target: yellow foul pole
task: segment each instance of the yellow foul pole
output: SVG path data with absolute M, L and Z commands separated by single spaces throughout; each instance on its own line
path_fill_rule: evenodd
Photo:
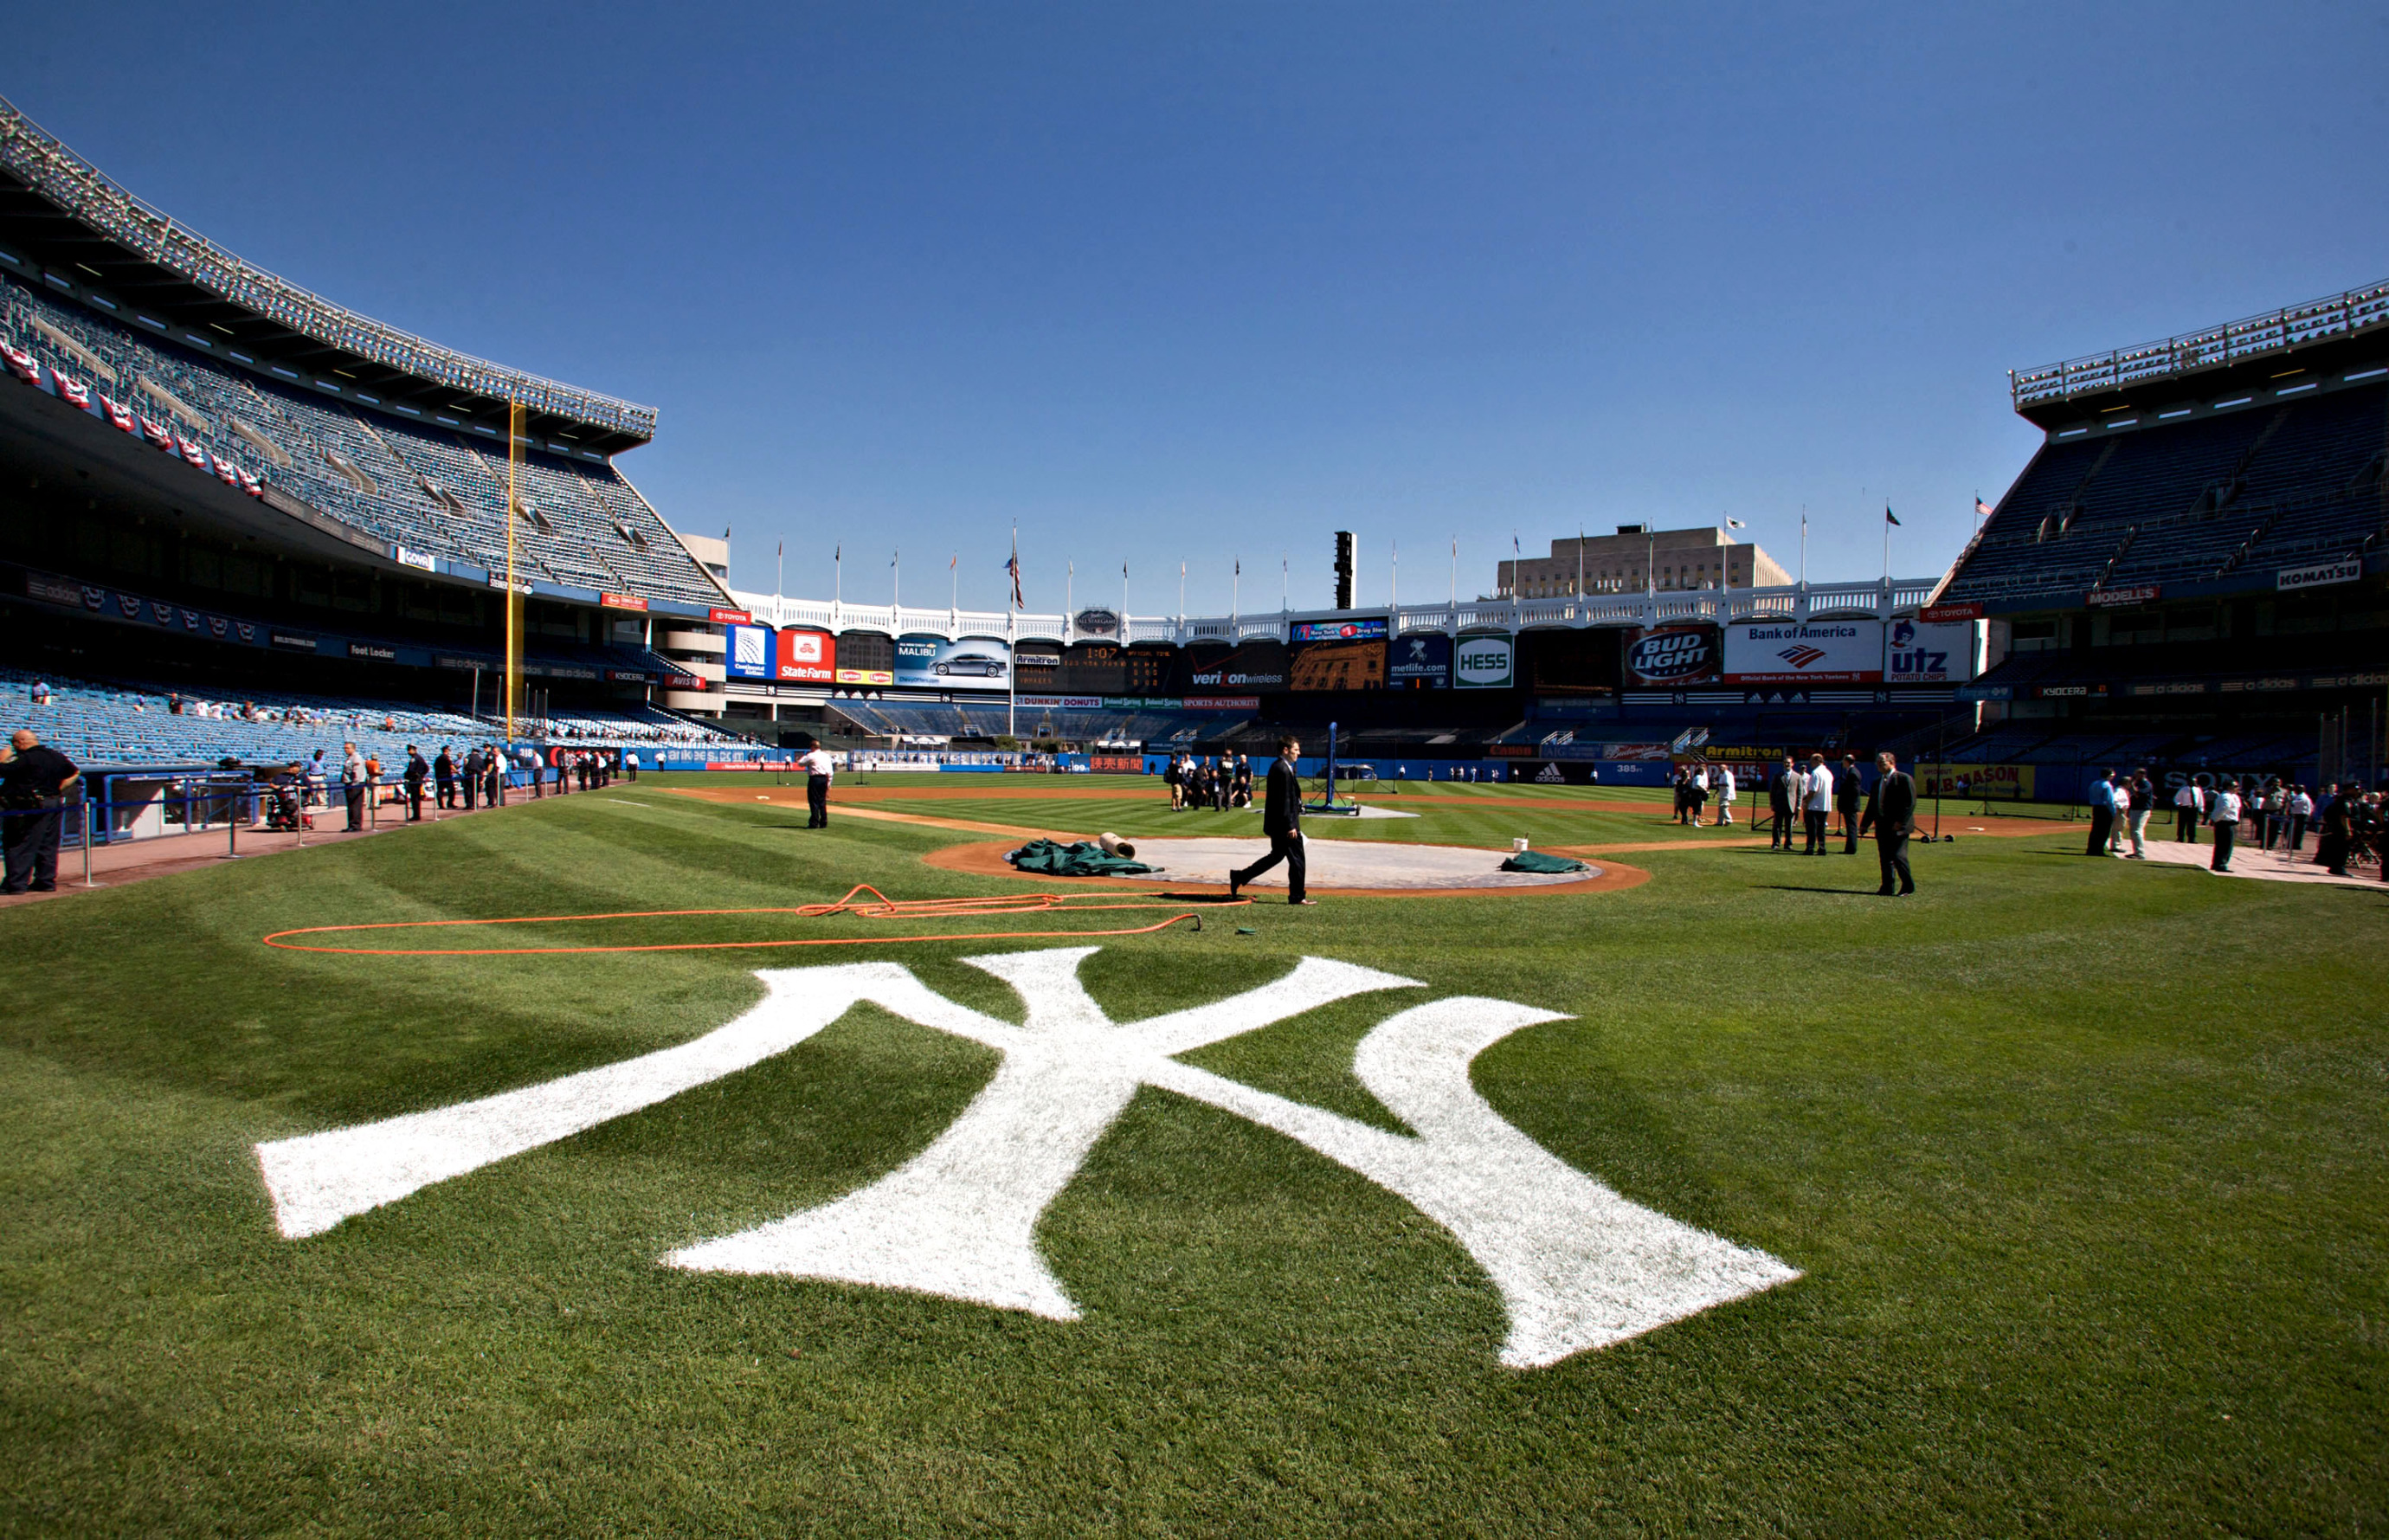
M 516 721 L 521 668 L 520 647 L 521 610 L 516 566 L 517 526 L 520 508 L 518 483 L 526 426 L 526 412 L 520 403 L 508 403 L 508 470 L 506 522 L 505 644 L 504 687 L 505 695 L 504 719 L 505 739 L 510 742 L 516 738 Z

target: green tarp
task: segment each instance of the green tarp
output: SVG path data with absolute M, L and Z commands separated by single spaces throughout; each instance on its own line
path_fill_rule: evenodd
M 1502 863 L 1501 869 L 1504 871 L 1544 874 L 1583 871 L 1591 869 L 1585 862 L 1528 850 L 1514 853 Z
M 1143 863 L 1105 853 L 1096 843 L 1083 841 L 1064 845 L 1053 840 L 1036 840 L 1010 853 L 1010 860 L 1023 873 L 1081 877 L 1127 877 L 1149 874 L 1157 869 Z

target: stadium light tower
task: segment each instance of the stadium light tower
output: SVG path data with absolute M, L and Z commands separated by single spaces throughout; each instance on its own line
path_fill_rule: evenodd
M 1335 538 L 1335 608 L 1339 610 L 1348 610 L 1353 608 L 1354 554 L 1354 535 L 1349 532 L 1336 532 Z

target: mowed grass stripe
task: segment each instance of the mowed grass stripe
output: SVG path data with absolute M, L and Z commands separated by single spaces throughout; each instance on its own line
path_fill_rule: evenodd
M 0 1025 L 0 1158 L 21 1175 L 0 1242 L 0 1433 L 20 1456 L 0 1485 L 0 1524 L 13 1531 L 909 1532 L 952 1528 L 1281 1532 L 2344 1532 L 2383 1515 L 2389 1213 L 2383 898 L 2083 859 L 2077 833 L 1917 848 L 1918 897 L 1876 901 L 1872 852 L 1817 860 L 1702 844 L 1635 854 L 1651 884 L 1592 897 L 1360 900 L 1225 911 L 1203 930 L 1110 943 L 1084 977 L 1122 1020 L 1265 984 L 1307 952 L 1570 1014 L 1497 1044 L 1475 1066 L 1479 1093 L 1547 1149 L 1642 1201 L 1798 1265 L 1802 1280 L 1532 1374 L 1499 1369 L 1500 1300 L 1451 1238 L 1386 1191 L 1270 1132 L 1148 1089 L 1042 1220 L 1045 1256 L 1087 1314 L 1069 1326 L 882 1290 L 660 1270 L 662 1251 L 850 1191 L 931 1141 L 993 1072 L 986 1052 L 865 1007 L 778 1059 L 292 1244 L 275 1238 L 247 1149 L 253 1140 L 475 1097 L 690 1039 L 745 1009 L 757 967 L 856 957 L 720 954 L 554 959 L 311 959 L 255 944 L 278 924 L 806 901 L 867 879 L 902 897 L 988 889 L 916 859 L 965 836 L 856 820 L 808 834 L 796 809 L 690 802 L 645 781 L 607 793 L 102 892 L 0 914 L 0 972 L 19 1004 Z M 1330 1007 L 1193 1055 L 1215 1072 L 1365 1121 L 1390 1122 L 1350 1075 L 1350 1048 L 1392 999 Z M 1537 813 L 1526 800 L 1616 791 L 1437 787 L 1484 803 L 1351 826 L 1356 836 L 1500 845 L 1653 838 L 1639 815 Z M 979 943 L 897 950 L 931 988 L 1012 1020 L 1017 997 L 959 960 Z M 922 805 L 1045 825 L 1075 804 L 995 797 Z M 1104 806 L 1190 832 L 1209 815 L 1140 813 L 1149 783 Z

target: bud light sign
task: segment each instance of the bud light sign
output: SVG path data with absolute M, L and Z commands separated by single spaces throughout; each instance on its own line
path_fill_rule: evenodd
M 1626 650 L 1626 672 L 1630 685 L 1667 687 L 1714 683 L 1718 678 L 1719 648 L 1717 631 L 1709 626 L 1686 625 L 1652 628 L 1632 633 Z

